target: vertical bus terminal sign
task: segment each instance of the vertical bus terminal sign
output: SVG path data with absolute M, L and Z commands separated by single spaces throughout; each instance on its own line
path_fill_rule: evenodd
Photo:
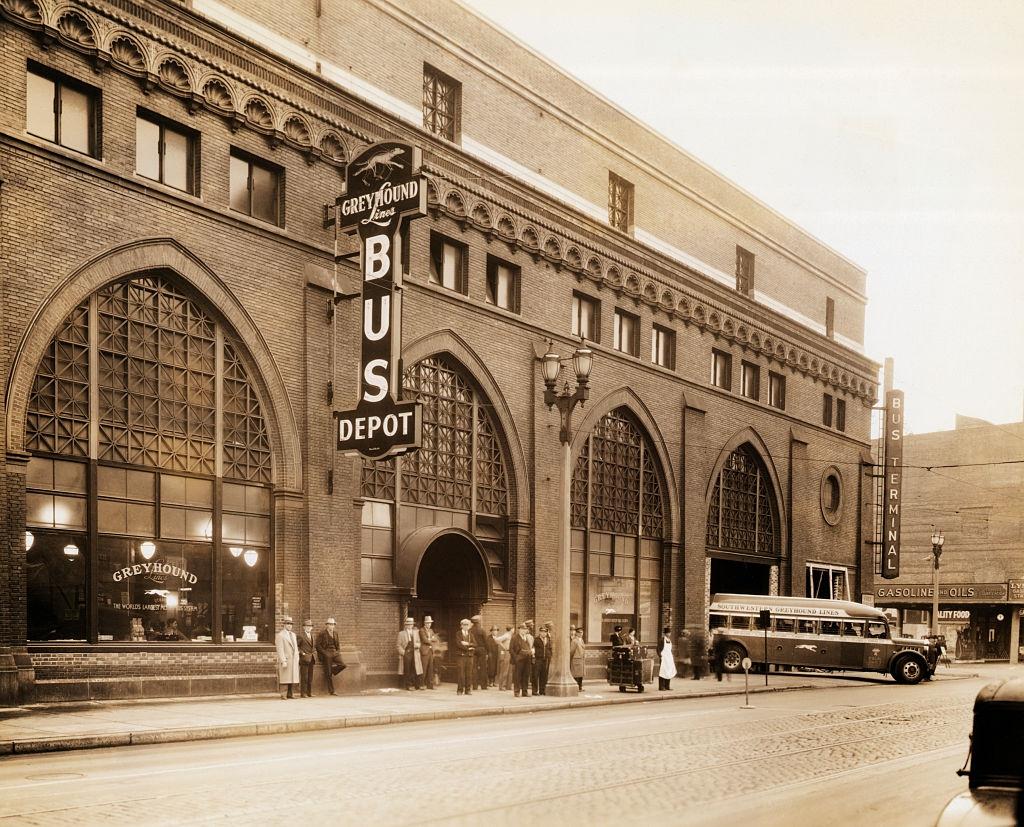
M 401 348 L 401 232 L 404 220 L 426 215 L 426 184 L 420 172 L 420 149 L 404 143 L 386 142 L 373 145 L 351 160 L 347 168 L 346 193 L 335 201 L 340 230 L 359 235 L 362 284 L 362 337 L 358 403 L 354 410 L 336 411 L 337 449 L 376 460 L 418 449 L 421 437 L 421 404 L 398 401 L 401 378 L 399 371 Z
M 882 511 L 883 523 L 881 576 L 886 579 L 893 579 L 899 576 L 902 491 L 902 458 L 904 415 L 904 392 L 897 390 L 888 390 L 885 397 L 884 466 L 884 491 Z

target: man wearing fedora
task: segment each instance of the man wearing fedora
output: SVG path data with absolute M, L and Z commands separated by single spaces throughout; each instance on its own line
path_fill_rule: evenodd
M 312 619 L 305 619 L 302 631 L 297 637 L 300 671 L 300 691 L 301 697 L 311 697 L 311 691 L 314 665 L 316 661 L 316 646 Z
M 488 636 L 483 627 L 482 616 L 478 614 L 471 617 L 472 626 L 471 633 L 473 637 L 475 650 L 474 659 L 473 688 L 477 689 L 486 690 L 489 684 L 488 673 L 488 661 L 487 642 Z
M 433 621 L 431 615 L 425 615 L 422 627 L 419 631 L 420 641 L 420 650 L 423 672 L 423 683 L 427 689 L 434 690 L 436 681 L 436 665 L 434 661 L 434 649 L 439 643 L 439 638 L 433 627 Z
M 328 617 L 324 629 L 317 635 L 316 648 L 319 660 L 322 666 L 326 684 L 330 695 L 336 694 L 332 678 L 347 667 L 340 656 L 340 640 L 336 630 L 336 622 L 334 617 Z
M 275 640 L 276 651 L 278 660 L 278 675 L 282 699 L 293 699 L 293 686 L 299 682 L 299 666 L 298 649 L 296 637 L 292 630 L 292 617 L 285 616 L 282 620 L 282 628 L 277 634 Z
M 419 631 L 415 626 L 414 618 L 410 616 L 405 618 L 403 630 L 398 632 L 396 643 L 398 658 L 398 673 L 403 679 L 404 689 L 409 690 L 417 690 L 422 688 L 421 682 L 424 672 L 421 654 L 421 643 Z

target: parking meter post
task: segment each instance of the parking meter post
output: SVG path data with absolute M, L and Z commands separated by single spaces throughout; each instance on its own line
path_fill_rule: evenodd
M 765 661 L 765 686 L 768 687 L 768 680 L 770 665 L 769 660 L 768 627 L 766 624 L 764 629 Z
M 759 611 L 758 626 L 764 630 L 764 658 L 765 682 L 766 688 L 768 685 L 768 674 L 770 665 L 769 654 L 768 632 L 771 624 L 771 615 L 770 610 L 765 609 Z
M 741 663 L 745 677 L 745 704 L 740 708 L 747 709 L 751 709 L 755 708 L 749 703 L 749 671 L 752 665 L 752 660 L 748 657 L 744 657 Z

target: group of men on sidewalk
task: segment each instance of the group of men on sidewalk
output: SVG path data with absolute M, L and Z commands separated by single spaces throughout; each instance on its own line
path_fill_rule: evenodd
M 347 667 L 340 654 L 340 640 L 336 630 L 336 623 L 333 617 L 327 618 L 323 629 L 314 637 L 312 619 L 304 620 L 302 632 L 296 635 L 292 629 L 293 619 L 287 616 L 282 619 L 282 628 L 276 636 L 275 641 L 278 663 L 278 676 L 282 700 L 293 698 L 293 686 L 300 684 L 301 697 L 312 697 L 312 685 L 314 666 L 318 661 L 321 665 L 329 695 L 336 695 L 333 678 Z

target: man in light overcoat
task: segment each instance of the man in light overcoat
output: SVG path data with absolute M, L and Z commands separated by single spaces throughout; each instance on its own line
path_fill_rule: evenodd
M 282 619 L 282 628 L 276 635 L 275 642 L 278 661 L 278 675 L 282 700 L 293 698 L 293 687 L 300 682 L 299 656 L 297 640 L 292 628 L 292 618 L 287 616 Z
M 398 633 L 396 642 L 397 652 L 399 657 L 398 670 L 399 675 L 403 677 L 403 683 L 406 690 L 422 689 L 421 680 L 423 673 L 423 667 L 419 632 L 416 628 L 414 618 L 406 617 L 403 629 Z

